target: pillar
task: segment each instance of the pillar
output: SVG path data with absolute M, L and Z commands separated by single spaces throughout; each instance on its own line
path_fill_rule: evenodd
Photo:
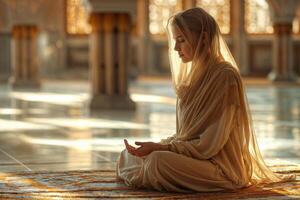
M 184 10 L 195 7 L 196 5 L 196 0 L 181 0 L 182 8 Z
M 275 37 L 273 44 L 273 67 L 272 71 L 269 75 L 269 78 L 274 81 L 295 81 L 296 79 L 296 75 L 293 70 L 293 51 L 292 47 L 293 43 L 292 38 L 292 23 L 276 23 L 273 25 Z
M 293 53 L 292 28 L 293 20 L 296 15 L 296 10 L 298 2 L 297 0 L 291 0 L 287 1 L 283 0 L 268 0 L 269 4 L 271 5 L 273 16 L 272 15 L 273 21 L 274 34 L 273 49 L 273 66 L 272 71 L 269 75 L 269 78 L 274 81 L 296 81 L 297 79 L 296 73 L 294 72 L 293 65 Z
M 245 2 L 241 0 L 231 0 L 230 5 L 231 3 L 231 29 L 233 45 L 233 55 L 238 66 L 239 67 L 242 74 L 245 75 L 249 74 L 249 67 L 247 58 L 248 50 L 247 40 L 245 28 Z
M 38 88 L 40 87 L 40 82 L 38 65 L 37 56 L 37 39 L 38 31 L 37 26 L 33 25 L 14 25 L 12 31 L 12 39 L 11 58 L 12 70 L 11 83 L 13 87 L 17 88 L 21 87 Z
M 1 34 L 0 32 L 0 84 L 5 83 L 7 83 L 10 75 L 10 67 L 11 69 L 10 62 L 11 62 L 10 60 L 11 54 L 10 56 L 11 50 L 10 52 L 11 46 L 11 34 L 2 32 Z
M 129 13 L 92 13 L 90 17 L 90 21 L 92 28 L 92 32 L 90 38 L 90 67 L 92 86 L 92 97 L 90 105 L 91 109 L 134 109 L 135 105 L 128 95 L 128 88 L 127 75 L 130 56 L 130 41 L 131 21 Z
M 152 71 L 149 69 L 151 66 L 150 59 L 151 48 L 150 50 L 151 45 L 151 41 L 149 29 L 149 0 L 144 0 L 140 1 L 137 1 L 137 18 L 139 19 L 137 22 L 138 45 L 137 47 L 138 51 L 137 59 L 138 67 L 140 73 L 146 73 Z

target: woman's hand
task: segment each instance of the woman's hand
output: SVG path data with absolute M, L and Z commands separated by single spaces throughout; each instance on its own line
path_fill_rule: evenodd
M 124 141 L 127 151 L 131 154 L 140 157 L 146 156 L 152 152 L 152 151 L 156 151 L 161 150 L 161 151 L 166 150 L 168 150 L 168 145 L 163 145 L 159 143 L 149 142 L 135 142 L 136 146 L 137 145 L 141 147 L 136 148 L 130 145 L 126 139 Z

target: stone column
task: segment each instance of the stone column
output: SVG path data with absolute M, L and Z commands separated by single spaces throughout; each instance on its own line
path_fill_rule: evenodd
M 247 59 L 248 49 L 246 34 L 245 27 L 245 2 L 240 0 L 231 0 L 231 29 L 233 44 L 233 55 L 238 66 L 239 67 L 242 74 L 245 75 L 249 74 L 249 68 Z
M 283 0 L 267 0 L 271 6 L 273 14 L 272 19 L 273 17 L 273 21 L 274 35 L 275 35 L 273 45 L 273 67 L 272 71 L 269 75 L 269 78 L 274 81 L 296 81 L 297 79 L 296 73 L 294 72 L 293 65 L 293 58 L 292 35 L 292 28 L 293 20 L 296 15 L 296 9 L 298 4 L 298 0 L 291 0 L 287 1 Z
M 269 78 L 274 81 L 295 81 L 296 79 L 296 75 L 293 70 L 293 54 L 292 43 L 293 45 L 292 38 L 292 23 L 275 23 L 273 26 L 275 36 L 273 44 L 273 68 L 271 73 L 269 74 Z
M 184 10 L 195 7 L 196 5 L 196 0 L 181 0 L 182 5 L 182 9 Z
M 19 87 L 40 88 L 40 82 L 38 65 L 37 56 L 37 39 L 38 31 L 37 26 L 33 25 L 14 25 L 12 32 L 12 46 L 11 51 L 12 75 L 11 80 L 12 86 L 17 88 Z
M 91 109 L 135 109 L 135 103 L 130 98 L 128 94 L 128 89 L 127 74 L 130 57 L 130 44 L 131 18 L 128 12 L 95 12 L 90 14 L 90 22 L 92 26 L 92 32 L 90 38 L 90 67 L 92 86 L 92 97 L 90 105 Z
M 138 48 L 137 46 L 138 51 L 137 60 L 138 64 L 138 68 L 141 73 L 146 73 L 152 70 L 149 69 L 151 65 L 149 60 L 151 51 L 150 47 L 151 45 L 151 41 L 149 29 L 149 0 L 145 0 L 139 1 L 141 0 L 137 1 L 137 17 L 138 19 L 137 24 L 138 44 Z
M 3 83 L 7 83 L 10 75 L 10 67 L 11 69 L 10 62 L 11 62 L 10 60 L 11 54 L 10 56 L 11 50 L 10 52 L 11 46 L 11 34 L 9 33 L 2 33 L 4 32 L 0 33 L 0 84 Z
M 127 76 L 130 58 L 131 38 L 132 22 L 135 16 L 136 8 L 136 0 L 112 0 L 108 1 L 88 0 L 84 0 L 84 4 L 89 12 L 89 18 L 92 28 L 92 32 L 90 35 L 90 67 L 92 86 L 92 95 L 90 104 L 91 110 L 104 109 L 135 109 L 135 103 L 130 98 L 128 92 L 128 87 Z

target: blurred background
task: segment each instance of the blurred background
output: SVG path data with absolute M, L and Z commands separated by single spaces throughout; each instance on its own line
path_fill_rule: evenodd
M 132 20 L 131 37 L 131 47 L 132 54 L 129 68 L 131 76 L 144 75 L 169 75 L 168 48 L 165 26 L 170 15 L 189 7 L 199 6 L 205 9 L 216 19 L 227 42 L 244 75 L 260 77 L 266 77 L 272 71 L 274 55 L 272 51 L 276 48 L 272 45 L 275 36 L 272 18 L 272 8 L 269 1 L 263 0 L 247 0 L 243 1 L 237 0 L 194 0 L 190 1 L 180 0 L 138 0 L 134 11 L 135 15 Z M 0 0 L 0 41 L 1 45 L 0 54 L 0 68 L 1 80 L 7 80 L 11 72 L 11 47 L 12 29 L 15 24 L 34 24 L 39 28 L 38 45 L 38 52 L 41 78 L 70 78 L 74 76 L 83 80 L 88 80 L 89 60 L 89 36 L 92 31 L 91 26 L 88 22 L 88 12 L 81 0 Z M 287 23 L 292 23 L 292 48 L 294 52 L 293 63 L 293 70 L 299 75 L 300 57 L 300 20 L 300 9 L 292 7 L 293 16 L 287 12 L 288 17 L 293 18 Z
M 130 142 L 137 140 L 149 140 L 156 141 L 175 133 L 176 124 L 175 115 L 176 96 L 172 87 L 168 53 L 168 40 L 165 29 L 168 18 L 176 12 L 193 7 L 202 7 L 215 18 L 243 76 L 258 138 L 264 156 L 270 164 L 287 162 L 291 164 L 300 164 L 300 90 L 298 78 L 300 74 L 300 0 L 122 0 L 0 0 L 0 171 L 45 170 L 57 170 L 114 168 L 119 153 L 123 148 L 123 138 L 128 138 Z

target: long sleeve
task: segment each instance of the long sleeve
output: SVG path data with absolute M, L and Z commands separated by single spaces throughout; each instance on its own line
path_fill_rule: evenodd
M 207 112 L 203 112 L 198 119 L 193 121 L 193 122 L 197 128 L 197 123 L 202 123 L 201 129 L 199 129 L 197 135 L 190 140 L 174 140 L 170 142 L 170 150 L 174 152 L 199 159 L 208 159 L 215 155 L 223 148 L 227 141 L 234 127 L 238 125 L 238 117 L 237 113 L 239 113 L 240 105 L 239 95 L 237 82 L 234 77 L 230 72 L 224 75 L 226 79 L 225 79 L 223 83 L 215 93 L 223 94 L 217 98 L 207 101 L 205 108 Z M 201 121 L 203 116 L 206 120 L 205 122 Z M 210 95 L 208 92 L 206 95 Z
M 170 150 L 173 152 L 200 159 L 208 159 L 217 154 L 221 150 L 228 140 L 230 134 L 234 125 L 235 125 L 234 120 L 236 120 L 235 115 L 237 107 L 233 104 L 225 108 L 224 112 L 219 120 L 212 124 L 201 134 L 199 138 L 188 141 L 174 141 L 170 143 Z
M 170 143 L 175 139 L 176 135 L 177 134 L 175 134 L 171 136 L 166 138 L 167 139 L 161 139 L 159 143 L 162 144 L 169 144 Z

